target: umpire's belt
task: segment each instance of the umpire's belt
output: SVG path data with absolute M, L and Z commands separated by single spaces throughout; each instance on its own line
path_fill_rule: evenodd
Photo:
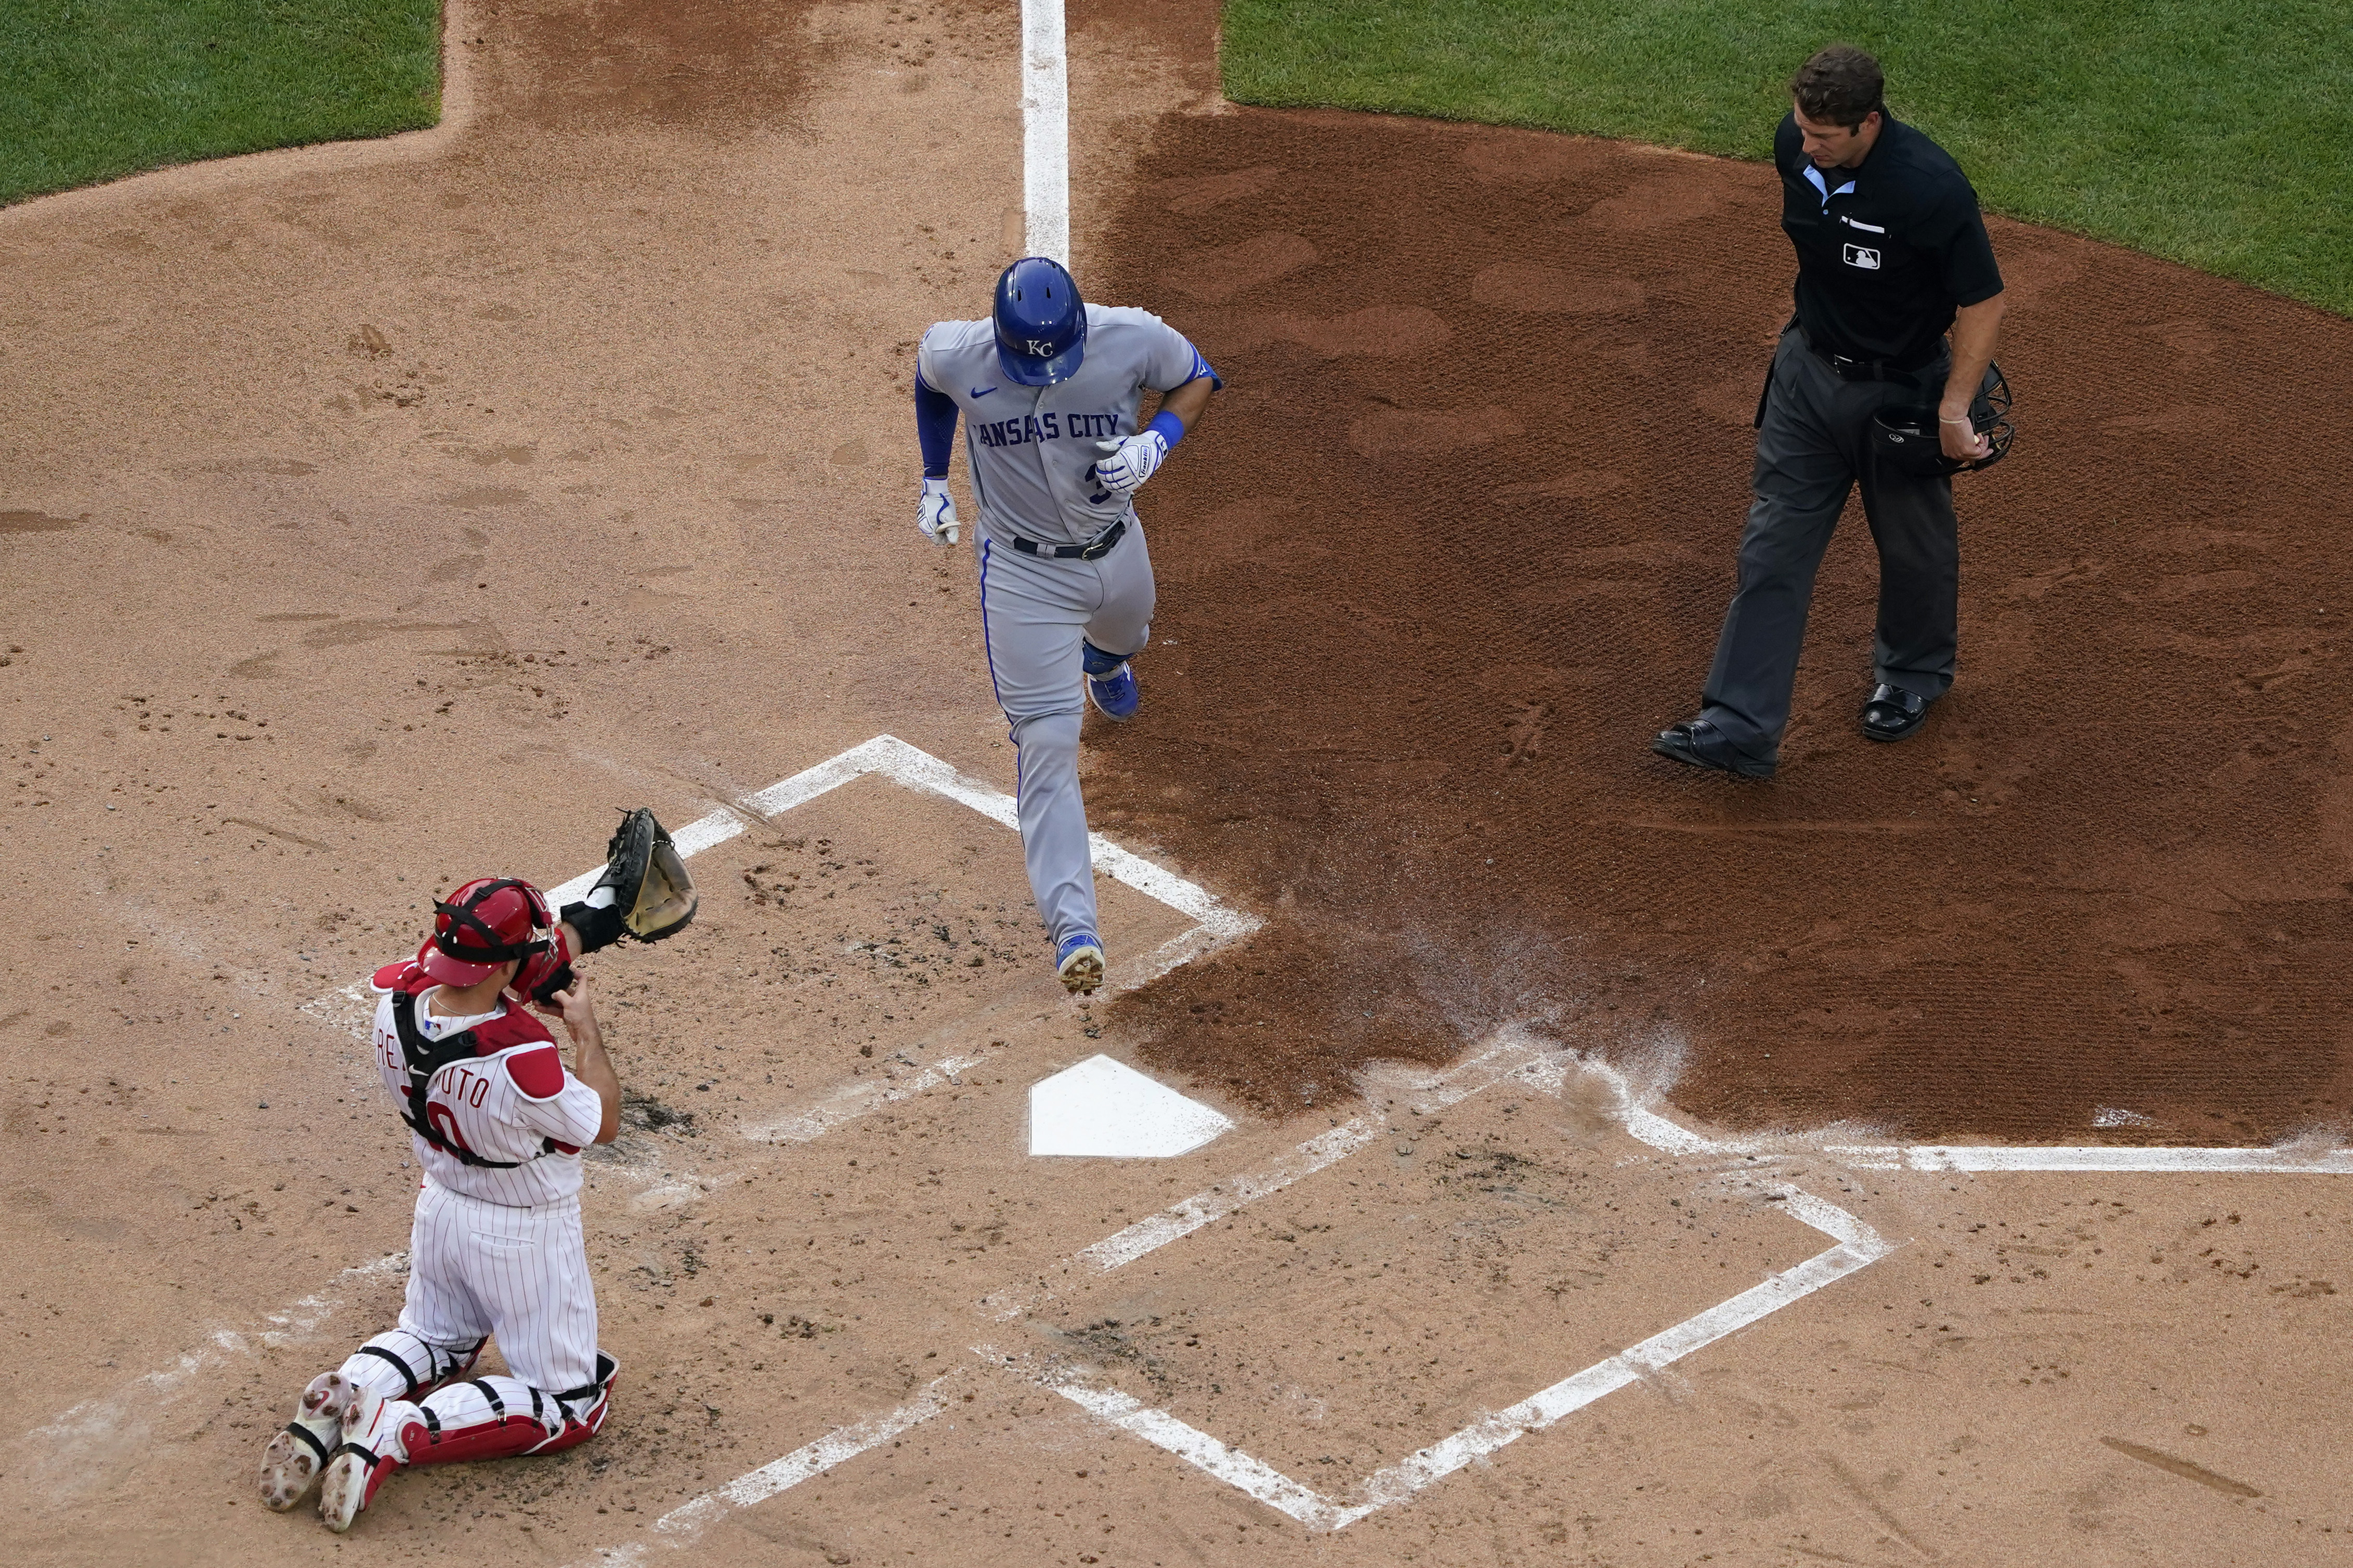
M 1905 363 L 1861 359 L 1826 352 L 1814 345 L 1801 324 L 1798 330 L 1809 351 L 1841 380 L 1851 382 L 1887 382 L 1917 384 L 1917 372 L 1937 360 L 1942 351 L 1941 342 L 1932 345 L 1926 353 Z
M 1109 553 L 1120 542 L 1125 531 L 1126 520 L 1123 518 L 1087 543 L 1076 545 L 1049 545 L 1016 535 L 1012 541 L 1013 546 L 1019 552 L 1035 556 L 1062 559 L 1099 560 Z

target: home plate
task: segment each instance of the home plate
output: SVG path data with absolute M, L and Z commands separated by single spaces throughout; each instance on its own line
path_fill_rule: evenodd
M 1105 1055 L 1099 1054 L 1035 1084 L 1030 1090 L 1030 1153 L 1034 1156 L 1082 1156 L 1124 1158 L 1162 1158 L 1177 1156 L 1201 1147 L 1235 1125 L 1217 1110 L 1189 1099 Z

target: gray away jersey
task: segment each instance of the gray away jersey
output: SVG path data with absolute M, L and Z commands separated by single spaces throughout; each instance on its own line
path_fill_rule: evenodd
M 1048 387 L 1025 387 L 1003 376 L 997 356 L 991 321 L 938 321 L 923 335 L 916 360 L 922 382 L 954 399 L 965 424 L 965 446 L 983 531 L 1005 543 L 1016 534 L 1050 544 L 1084 543 L 1132 511 L 1131 500 L 1107 493 L 1086 474 L 1102 454 L 1098 442 L 1134 434 L 1142 388 L 1166 393 L 1211 371 L 1190 342 L 1157 317 L 1141 309 L 1087 304 L 1088 331 L 1081 367 L 1071 378 Z

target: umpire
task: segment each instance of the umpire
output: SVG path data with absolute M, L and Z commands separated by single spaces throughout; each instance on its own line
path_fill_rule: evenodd
M 1687 764 L 1763 779 L 1775 773 L 1817 570 L 1849 493 L 1857 482 L 1882 565 L 1872 691 L 1859 715 L 1865 736 L 1892 742 L 1913 733 L 1953 681 L 1956 662 L 1958 548 L 1950 476 L 1926 477 L 1873 463 L 1872 416 L 1884 405 L 1926 404 L 1937 388 L 1942 451 L 1957 462 L 1984 458 L 1990 447 L 1969 416 L 1991 361 L 2003 307 L 2003 286 L 1972 188 L 1954 160 L 1923 133 L 1887 114 L 1879 64 L 1862 49 L 1834 45 L 1811 57 L 1790 82 L 1794 106 L 1774 138 L 1784 197 L 1782 225 L 1797 250 L 1796 315 L 1780 338 L 1758 412 L 1752 504 L 1738 551 L 1737 582 L 1696 716 L 1658 734 L 1652 750 Z

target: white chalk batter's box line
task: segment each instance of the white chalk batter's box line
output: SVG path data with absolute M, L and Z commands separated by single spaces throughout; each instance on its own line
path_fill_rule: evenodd
M 1505 1079 L 1556 1095 L 1573 1075 L 1598 1079 L 1610 1094 L 1612 1118 L 1633 1138 L 1672 1159 L 1695 1159 L 1741 1173 L 1790 1216 L 1825 1235 L 1833 1246 L 1697 1314 L 1364 1478 L 1345 1499 L 1322 1494 L 1171 1414 L 1090 1382 L 1083 1370 L 1066 1361 L 1006 1353 L 986 1342 L 973 1347 L 981 1366 L 1048 1390 L 1320 1533 L 1342 1530 L 1630 1384 L 1640 1382 L 1896 1250 L 1852 1213 L 1786 1182 L 1763 1181 L 1772 1156 L 1748 1144 L 1708 1139 L 1645 1107 L 1623 1076 L 1601 1061 L 1549 1044 L 1521 1028 L 1506 1028 L 1483 1050 L 1449 1070 L 1407 1101 L 1415 1115 L 1435 1112 Z M 600 1551 L 595 1562 L 609 1565 L 641 1561 L 652 1545 L 683 1548 L 732 1511 L 764 1501 L 958 1407 L 949 1392 L 976 1370 L 967 1366 L 935 1379 L 904 1405 L 835 1429 L 657 1520 L 654 1541 Z M 1379 1139 L 1386 1117 L 1369 1112 L 1318 1135 L 1258 1169 L 1224 1181 L 1063 1259 L 1060 1271 L 1100 1278 L 1343 1160 Z M 1958 1163 L 1965 1155 L 2056 1156 L 2055 1170 L 2118 1169 L 2113 1163 L 2084 1163 L 2079 1156 L 2192 1151 L 1854 1150 L 1862 1168 L 2022 1170 L 2038 1168 L 2022 1161 Z M 998 1321 L 1027 1317 L 1053 1298 L 1043 1280 L 984 1297 L 980 1310 Z M 2237 1172 L 2319 1173 L 2341 1168 L 2334 1160 L 2286 1161 L 2263 1151 L 2215 1150 L 2209 1154 L 2265 1156 L 2235 1163 Z M 2199 1169 L 2177 1161 L 2161 1169 Z
M 1045 1388 L 1318 1531 L 1337 1531 L 1725 1337 L 1883 1257 L 1894 1247 L 1840 1207 L 1786 1184 L 1784 1211 L 1829 1236 L 1835 1245 L 1810 1259 L 1364 1479 L 1345 1500 L 1324 1496 L 1168 1413 L 1090 1384 L 1070 1365 L 975 1347 L 983 1363 Z M 2330 1173 L 2353 1172 L 2353 1153 L 2242 1149 L 2042 1148 L 1840 1145 L 1819 1153 L 1866 1171 Z M 1013 797 L 886 733 L 689 824 L 672 836 L 689 858 L 870 773 L 959 803 L 1018 832 Z M 1508 1032 L 1493 1047 L 1455 1068 L 1422 1098 L 1430 1107 L 1452 1103 L 1508 1076 L 1556 1090 L 1570 1071 L 1600 1073 L 1612 1084 L 1618 1121 L 1639 1141 L 1672 1156 L 1754 1160 L 1788 1152 L 1749 1142 L 1710 1140 L 1641 1105 L 1610 1068 Z M 967 1371 L 938 1379 L 904 1405 L 836 1430 L 669 1513 L 655 1525 L 660 1543 L 684 1545 L 717 1519 L 801 1483 L 950 1410 L 945 1389 Z M 1357 1152 L 1380 1135 L 1377 1118 L 1363 1115 L 1306 1142 L 1264 1169 L 1226 1182 L 1077 1253 L 1069 1264 L 1107 1273 Z M 1095 867 L 1196 921 L 1122 978 L 1137 985 L 1261 925 L 1190 881 L 1091 833 Z M 895 1080 L 845 1084 L 800 1111 L 745 1131 L 750 1137 L 802 1142 L 943 1080 L 979 1059 L 955 1058 L 929 1064 Z M 998 1320 L 1024 1316 L 1046 1299 L 1042 1292 L 1012 1291 L 983 1302 Z M 557 904 L 586 896 L 601 867 L 550 890 Z
M 671 837 L 681 857 L 689 858 L 744 834 L 754 820 L 770 821 L 860 778 L 872 775 L 965 805 L 1005 827 L 1019 831 L 1015 797 L 886 732 L 677 829 Z M 1089 833 L 1093 868 L 1190 918 L 1196 923 L 1137 963 L 1114 964 L 1106 981 L 1113 989 L 1131 989 L 1261 927 L 1258 917 L 1235 910 L 1197 884 L 1115 844 L 1099 833 Z M 322 1016 L 348 1016 L 367 1003 L 370 984 L 363 979 L 306 1005 L 304 1011 Z M 844 1119 L 839 1099 L 860 1097 L 871 1085 L 855 1084 L 773 1130 L 792 1140 L 800 1120 L 814 1116 L 828 1127 Z M 551 905 L 557 907 L 585 898 L 605 869 L 599 866 L 546 891 Z M 364 1037 L 366 1024 L 353 1026 Z
M 1756 1182 L 1759 1165 L 1743 1162 L 1750 1184 L 1790 1216 L 1829 1237 L 1833 1246 L 1708 1310 L 1501 1410 L 1367 1477 L 1345 1500 L 1325 1496 L 1166 1412 L 1090 1382 L 1083 1369 L 1062 1359 L 1006 1353 L 987 1342 L 972 1347 L 980 1365 L 952 1370 L 899 1406 L 834 1430 L 670 1511 L 654 1523 L 654 1541 L 602 1550 L 593 1561 L 607 1565 L 638 1562 L 652 1546 L 684 1547 L 735 1510 L 755 1505 L 958 1407 L 949 1391 L 982 1369 L 1053 1392 L 1113 1426 L 1139 1437 L 1320 1533 L 1342 1529 L 1647 1376 L 1874 1262 L 1895 1249 L 1852 1213 L 1784 1182 Z M 1387 1113 L 1368 1112 L 1320 1134 L 1261 1167 L 1216 1184 L 1061 1260 L 1060 1272 L 1098 1279 L 1345 1160 L 1381 1137 Z M 1514 1026 L 1408 1099 L 1415 1114 L 1432 1114 L 1503 1082 L 1556 1095 L 1573 1075 L 1597 1077 L 1610 1093 L 1613 1118 L 1634 1137 L 1672 1156 L 1715 1150 L 1708 1142 L 1640 1107 L 1624 1078 L 1607 1067 Z M 1013 1287 L 983 1299 L 978 1308 L 997 1321 L 1027 1317 L 1054 1298 L 1043 1280 L 1036 1287 Z
M 1316 1528 L 1342 1528 L 1417 1477 L 1420 1486 L 1718 1338 L 1871 1261 L 1845 1240 L 1815 1258 L 1366 1479 L 1350 1504 L 1325 1500 L 1164 1413 L 1122 1405 L 1124 1395 L 1088 1388 L 1063 1370 L 1015 1362 L 1012 1369 L 1280 1508 Z M 1842 1145 L 1817 1152 L 1856 1169 L 1878 1171 L 2232 1174 L 2353 1173 L 2353 1152 L 2261 1149 Z M 691 856 L 870 773 L 960 803 L 1018 831 L 1013 797 L 886 733 L 688 825 L 673 836 L 682 855 Z M 1082 1251 L 1073 1258 L 1108 1272 L 1357 1151 L 1379 1135 L 1371 1117 L 1360 1117 L 1306 1142 L 1266 1169 L 1228 1181 Z M 797 1484 L 947 1409 L 935 1386 L 899 1410 L 835 1431 L 669 1516 L 668 1536 Z M 1090 835 L 1094 863 L 1112 877 L 1192 917 L 1197 923 L 1143 961 L 1137 984 L 1255 929 L 1262 922 L 1098 835 Z M 948 1058 L 892 1079 L 851 1081 L 777 1121 L 746 1129 L 748 1137 L 801 1142 L 952 1077 L 979 1058 Z M 1789 1154 L 1788 1146 L 1708 1139 L 1640 1104 L 1609 1069 L 1587 1060 L 1582 1070 L 1603 1072 L 1618 1085 L 1619 1120 L 1635 1138 L 1669 1155 L 1753 1160 Z M 304 1010 L 329 1015 L 363 1003 L 364 982 L 313 1002 Z M 195 1354 L 200 1361 L 251 1348 L 243 1335 L 225 1330 Z M 557 903 L 586 896 L 601 867 L 551 889 Z M 1026 1291 L 996 1303 L 997 1318 L 1021 1316 L 1037 1300 Z M 1476 1079 L 1493 1051 L 1460 1065 L 1440 1085 Z M 1572 1057 L 1556 1051 L 1538 1073 L 1564 1074 Z M 69 1410 L 44 1431 L 61 1431 L 94 1406 Z M 373 1273 L 401 1263 L 397 1254 L 350 1272 Z
M 2297 1148 L 1841 1144 L 1808 1151 L 1858 1170 L 1976 1173 L 2283 1174 L 2353 1174 L 2353 1149 Z M 952 800 L 1018 833 L 1017 807 L 1013 796 L 886 732 L 686 826 L 672 837 L 685 858 L 743 835 L 753 819 L 769 820 L 870 773 Z M 1193 919 L 1197 923 L 1136 964 L 1113 967 L 1120 988 L 1133 988 L 1261 927 L 1261 919 L 1233 909 L 1198 885 L 1091 832 L 1091 850 L 1096 868 Z M 980 1058 L 946 1059 L 888 1082 L 860 1080 L 839 1087 L 804 1110 L 746 1131 L 762 1139 L 798 1142 L 950 1078 Z M 1628 1112 L 1643 1122 L 1642 1141 L 1675 1153 L 1728 1155 L 1790 1153 L 1788 1141 L 1711 1140 L 1636 1107 Z M 364 1002 L 364 980 L 311 1003 L 304 1010 L 322 1015 L 344 1013 Z M 597 867 L 550 890 L 551 902 L 559 905 L 585 897 L 603 869 Z
M 1018 832 L 1017 808 L 1013 797 L 886 732 L 744 799 L 736 809 L 722 809 L 689 823 L 672 836 L 683 858 L 742 836 L 754 819 L 768 820 L 870 774 L 956 802 Z M 1259 918 L 1235 910 L 1194 883 L 1095 834 L 1089 835 L 1095 868 L 1192 919 L 1195 924 L 1134 964 L 1113 965 L 1109 981 L 1131 988 L 1260 928 Z M 270 1327 L 249 1332 L 222 1328 L 173 1367 L 142 1377 L 121 1394 L 76 1405 L 33 1433 L 65 1436 L 90 1423 L 108 1426 L 140 1391 L 166 1392 L 229 1354 L 251 1354 L 256 1342 L 273 1347 L 317 1330 L 341 1301 L 314 1295 L 269 1318 Z M 839 1126 L 946 1082 L 984 1058 L 965 1055 L 946 1057 L 891 1079 L 851 1080 L 783 1117 L 744 1126 L 745 1137 L 769 1142 L 807 1142 Z M 318 1016 L 349 1016 L 361 1037 L 367 1034 L 371 990 L 364 979 L 313 1000 L 302 1009 Z M 638 1205 L 684 1199 L 725 1182 L 727 1177 L 678 1181 L 640 1193 Z M 599 866 L 548 890 L 552 904 L 583 899 L 603 871 Z M 343 1281 L 399 1273 L 406 1255 L 396 1253 L 343 1271 Z
M 1015 797 L 886 732 L 721 809 L 689 823 L 671 835 L 681 857 L 689 858 L 743 835 L 754 820 L 770 821 L 869 774 L 966 806 L 1004 827 L 1019 831 Z M 1107 990 L 1133 989 L 1261 927 L 1260 918 L 1234 909 L 1198 885 L 1094 833 L 1089 834 L 1093 868 L 1190 918 L 1196 923 L 1136 962 L 1113 963 L 1106 977 Z M 985 1059 L 984 1054 L 962 1054 L 919 1065 L 904 1058 L 911 1070 L 892 1077 L 857 1079 L 838 1086 L 797 1110 L 744 1124 L 744 1136 L 766 1142 L 807 1142 L 833 1129 L 946 1082 Z M 367 1037 L 374 1005 L 369 982 L 363 980 L 311 1002 L 303 1010 L 316 1016 L 346 1018 L 355 1036 Z M 688 1200 L 728 1178 L 671 1180 L 639 1194 L 636 1207 Z M 599 866 L 547 891 L 555 907 L 584 898 L 604 871 Z

